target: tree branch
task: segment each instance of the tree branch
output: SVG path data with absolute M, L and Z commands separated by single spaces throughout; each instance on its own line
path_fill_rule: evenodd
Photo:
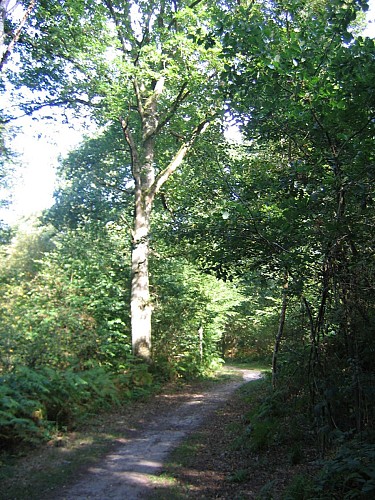
M 374 120 L 374 116 L 371 116 L 366 123 L 362 127 L 347 138 L 339 149 L 337 153 L 337 157 L 338 156 L 342 153 L 341 152 L 346 145 L 356 137 L 362 133 Z
M 49 107 L 58 107 L 66 105 L 71 105 L 75 103 L 90 107 L 98 107 L 99 105 L 94 104 L 90 102 L 79 98 L 73 99 L 58 99 L 30 105 L 30 108 L 26 105 L 18 106 L 17 105 L 17 109 L 20 107 L 24 113 L 17 116 L 9 117 L 0 119 L 0 124 L 6 124 L 24 117 L 26 116 L 30 116 L 34 113 L 44 108 Z M 16 106 L 13 106 L 14 109 Z
M 145 30 L 142 37 L 141 41 L 139 43 L 135 38 L 135 42 L 138 47 L 138 51 L 134 60 L 134 66 L 137 66 L 140 57 L 141 51 L 141 50 L 146 43 L 149 42 L 150 32 L 150 23 L 152 18 L 153 12 L 151 12 L 148 17 L 146 24 Z
M 144 106 L 138 109 L 138 110 L 141 115 L 142 121 L 146 121 L 146 116 L 149 112 L 155 119 L 152 127 L 150 127 L 150 122 L 149 118 L 147 123 L 148 129 L 144 134 L 144 141 L 156 136 L 170 120 L 176 111 L 178 107 L 187 97 L 190 93 L 190 91 L 185 91 L 187 86 L 187 82 L 184 83 L 181 88 L 179 93 L 162 120 L 159 122 L 157 115 L 157 99 L 162 92 L 163 91 L 165 78 L 162 75 L 155 86 L 154 92 L 146 101 Z M 137 95 L 137 100 L 141 98 Z
M 181 88 L 179 93 L 169 109 L 162 120 L 159 123 L 155 131 L 155 135 L 159 133 L 162 129 L 169 121 L 172 117 L 181 103 L 187 98 L 190 93 L 190 91 L 189 90 L 185 92 L 186 89 L 188 84 L 187 82 L 184 82 Z
M 96 184 L 97 184 L 101 187 L 106 188 L 104 189 L 114 190 L 126 195 L 134 195 L 134 189 L 132 188 L 133 189 L 122 188 L 117 185 L 112 184 L 98 179 L 95 179 Z
M 190 139 L 184 143 L 182 145 L 173 158 L 167 167 L 158 174 L 153 184 L 150 189 L 149 196 L 152 200 L 160 190 L 161 188 L 182 163 L 188 152 L 190 151 L 198 137 L 207 129 L 211 121 L 212 120 L 206 119 L 199 124 L 194 130 L 191 135 Z
M 113 6 L 112 0 L 104 0 L 105 4 L 106 5 L 115 24 L 119 41 L 120 41 L 122 49 L 124 53 L 125 54 L 129 54 L 130 51 L 127 49 L 126 44 L 126 40 L 122 33 L 121 26 Z
M 132 173 L 136 183 L 139 184 L 140 182 L 139 158 L 137 147 L 133 136 L 131 132 L 128 127 L 128 120 L 121 117 L 119 119 L 123 132 L 126 141 L 129 147 L 131 157 L 131 161 Z
M 134 89 L 137 103 L 137 109 L 141 117 L 142 119 L 144 115 L 144 109 L 142 103 L 141 93 L 138 82 L 136 79 L 134 79 L 133 84 Z
M 275 341 L 273 354 L 272 359 L 272 385 L 275 390 L 276 387 L 277 365 L 277 359 L 282 338 L 284 333 L 284 329 L 286 317 L 286 313 L 288 304 L 288 293 L 289 279 L 289 275 L 287 270 L 285 270 L 284 275 L 284 281 L 282 295 L 282 305 L 280 313 L 278 330 Z
M 195 0 L 189 5 L 188 6 L 189 9 L 192 9 L 204 0 Z M 172 26 L 176 24 L 176 18 L 174 15 L 172 19 L 170 22 L 167 27 L 167 30 L 169 30 L 173 27 Z M 177 11 L 177 9 L 175 13 L 176 15 Z
M 37 0 L 31 0 L 29 5 L 23 17 L 20 22 L 20 23 L 2 57 L 0 63 L 0 73 L 1 73 L 6 62 L 11 53 L 19 39 L 22 29 L 35 6 Z
M 314 119 L 321 130 L 325 136 L 329 147 L 331 151 L 333 156 L 334 166 L 334 172 L 336 175 L 339 174 L 339 170 L 338 157 L 337 149 L 327 129 L 326 129 L 313 108 L 310 109 L 310 110 Z

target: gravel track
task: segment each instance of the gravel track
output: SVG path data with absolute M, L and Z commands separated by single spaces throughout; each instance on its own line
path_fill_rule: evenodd
M 225 403 L 228 398 L 244 383 L 261 378 L 261 372 L 236 368 L 235 371 L 242 374 L 242 380 L 232 381 L 220 384 L 205 392 L 192 394 L 189 400 L 172 409 L 165 414 L 158 416 L 153 416 L 151 421 L 143 426 L 131 438 L 122 440 L 122 444 L 118 448 L 107 455 L 96 465 L 87 469 L 86 473 L 76 483 L 65 489 L 59 497 L 54 496 L 56 500 L 81 500 L 86 499 L 109 500 L 129 500 L 145 498 L 155 487 L 151 477 L 161 472 L 164 462 L 171 451 L 190 433 L 196 429 L 216 409 Z

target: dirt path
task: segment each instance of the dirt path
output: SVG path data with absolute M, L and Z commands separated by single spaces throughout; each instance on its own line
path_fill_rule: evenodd
M 253 370 L 235 369 L 242 374 L 242 380 L 233 381 L 218 385 L 206 392 L 192 394 L 188 401 L 159 416 L 151 416 L 150 421 L 144 424 L 141 429 L 135 431 L 133 436 L 127 439 L 113 452 L 109 454 L 98 464 L 88 469 L 84 476 L 73 485 L 66 489 L 59 498 L 63 500 L 97 499 L 104 500 L 115 499 L 128 500 L 144 498 L 155 488 L 150 477 L 161 471 L 166 457 L 178 444 L 189 433 L 198 427 L 217 408 L 224 403 L 242 384 L 261 377 L 261 372 Z

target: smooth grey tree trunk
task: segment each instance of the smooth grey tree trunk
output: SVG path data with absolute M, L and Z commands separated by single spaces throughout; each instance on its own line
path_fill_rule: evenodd
M 150 297 L 149 280 L 149 245 L 150 219 L 152 207 L 152 202 L 140 192 L 136 196 L 135 207 L 134 228 L 132 242 L 131 267 L 131 315 L 132 349 L 134 354 L 148 360 L 151 356 L 151 326 L 152 306 Z
M 164 88 L 164 80 L 162 77 L 157 83 L 151 96 L 144 98 L 137 82 L 134 83 L 135 93 L 137 99 L 138 111 L 141 121 L 142 138 L 140 144 L 136 142 L 128 123 L 124 118 L 120 120 L 125 138 L 130 150 L 132 159 L 132 170 L 135 186 L 134 222 L 132 234 L 131 281 L 131 330 L 133 354 L 147 361 L 151 359 L 152 335 L 151 329 L 152 311 L 152 303 L 150 295 L 149 272 L 149 253 L 150 225 L 153 203 L 156 196 L 162 187 L 181 164 L 197 138 L 208 127 L 210 119 L 204 120 L 195 127 L 190 136 L 179 148 L 167 166 L 156 175 L 154 163 L 155 149 L 155 141 L 158 135 L 176 110 L 180 101 L 182 102 L 186 96 L 184 92 L 185 84 L 182 88 L 176 101 L 172 103 L 171 107 L 164 120 L 160 121 L 157 110 L 158 99 Z

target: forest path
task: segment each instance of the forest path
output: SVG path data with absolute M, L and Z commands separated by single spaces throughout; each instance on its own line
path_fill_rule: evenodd
M 228 398 L 242 385 L 252 380 L 258 379 L 262 376 L 260 371 L 236 368 L 232 368 L 233 372 L 241 374 L 242 378 L 218 384 L 207 390 L 190 394 L 188 400 L 181 404 L 171 405 L 167 412 L 162 412 L 157 416 L 153 411 L 148 416 L 146 406 L 141 427 L 133 431 L 133 435 L 123 439 L 121 445 L 103 458 L 100 462 L 86 470 L 84 475 L 74 484 L 66 488 L 59 497 L 54 496 L 55 499 L 66 500 L 96 499 L 105 500 L 130 500 L 144 498 L 156 488 L 152 480 L 152 476 L 159 473 L 163 467 L 163 463 L 170 452 L 192 431 L 208 418 L 213 411 L 225 403 Z

